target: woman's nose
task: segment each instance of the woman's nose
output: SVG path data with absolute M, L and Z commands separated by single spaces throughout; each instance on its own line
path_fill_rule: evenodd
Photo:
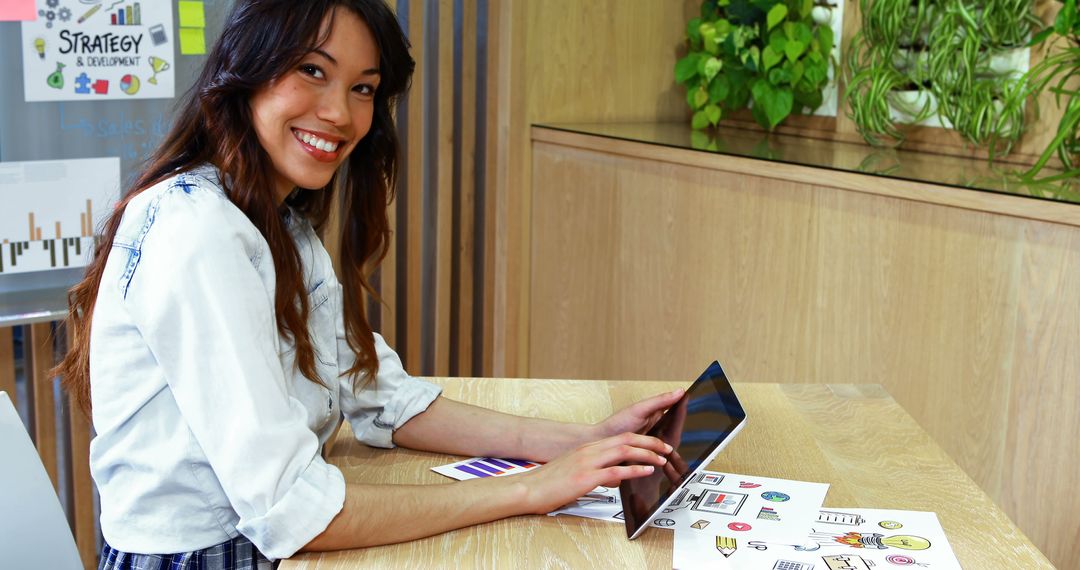
M 317 115 L 321 119 L 336 126 L 343 127 L 347 125 L 351 116 L 349 108 L 348 94 L 340 94 L 335 91 L 325 93 L 321 100 Z

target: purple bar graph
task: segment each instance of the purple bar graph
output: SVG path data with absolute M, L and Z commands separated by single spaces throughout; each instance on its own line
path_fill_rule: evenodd
M 507 464 L 497 459 L 491 458 L 484 458 L 485 461 L 490 464 L 505 470 L 513 469 L 514 465 Z
M 461 471 L 477 477 L 486 477 L 490 476 L 489 474 L 472 468 L 466 465 L 459 465 L 454 467 Z
M 512 463 L 521 467 L 529 468 L 538 466 L 536 464 L 528 461 L 516 459 L 505 459 L 505 461 Z
M 497 468 L 487 464 L 482 461 L 475 461 L 468 464 L 470 466 L 480 470 L 485 471 L 493 475 L 499 475 L 503 474 L 503 471 Z

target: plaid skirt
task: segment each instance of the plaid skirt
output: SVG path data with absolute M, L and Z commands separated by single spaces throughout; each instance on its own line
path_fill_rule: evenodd
M 226 542 L 196 551 L 172 554 L 134 554 L 122 552 L 114 549 L 106 543 L 102 549 L 98 569 L 103 570 L 222 570 L 243 569 L 272 570 L 277 568 L 278 561 L 271 562 L 246 538 L 241 535 Z

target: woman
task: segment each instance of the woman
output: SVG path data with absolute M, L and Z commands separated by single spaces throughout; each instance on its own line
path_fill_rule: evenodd
M 166 139 L 106 224 L 101 245 L 84 281 L 72 290 L 70 324 L 75 346 L 60 366 L 67 387 L 91 412 L 97 435 L 91 445 L 91 468 L 101 496 L 102 567 L 252 567 L 306 550 L 351 548 L 404 541 L 514 515 L 547 512 L 603 484 L 646 475 L 672 450 L 657 439 L 638 435 L 682 394 L 676 391 L 640 402 L 593 426 L 508 416 L 439 397 L 439 387 L 407 376 L 396 355 L 366 322 L 360 295 L 371 290 L 364 273 L 385 255 L 389 234 L 386 211 L 396 176 L 397 143 L 392 118 L 393 103 L 407 89 L 414 63 L 395 17 L 380 0 L 239 0 Z M 350 485 L 320 454 L 345 416 L 359 441 L 382 447 L 404 446 L 443 453 L 519 457 L 548 463 L 525 475 L 425 487 L 422 505 L 409 487 Z M 343 209 L 340 285 L 314 229 L 322 226 L 338 191 Z

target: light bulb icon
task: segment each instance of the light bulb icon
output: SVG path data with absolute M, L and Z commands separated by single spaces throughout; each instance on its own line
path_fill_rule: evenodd
M 882 544 L 896 548 L 907 550 L 924 550 L 930 547 L 929 541 L 921 537 L 905 535 L 896 535 L 880 539 Z
M 34 47 L 38 54 L 41 59 L 45 59 L 45 51 L 46 43 L 44 38 L 39 37 L 34 40 Z

